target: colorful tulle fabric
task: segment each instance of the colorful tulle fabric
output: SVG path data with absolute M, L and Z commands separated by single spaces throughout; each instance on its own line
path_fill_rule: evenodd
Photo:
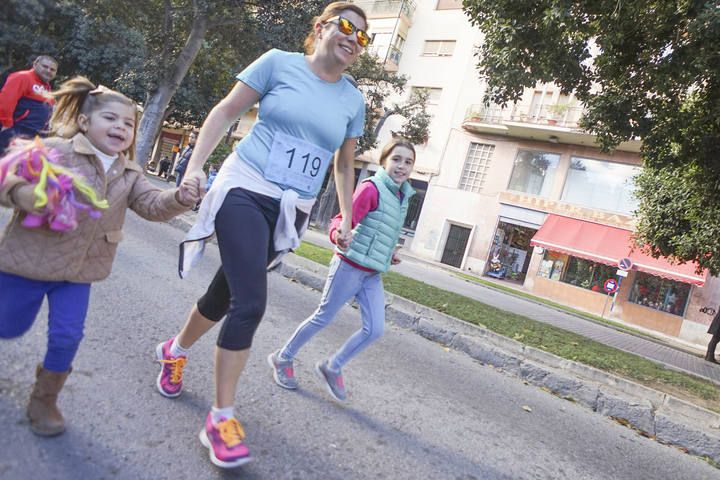
M 107 201 L 98 199 L 97 194 L 81 175 L 59 164 L 60 154 L 56 149 L 47 149 L 37 137 L 35 141 L 22 148 L 12 151 L 0 160 L 0 186 L 4 183 L 9 174 L 15 174 L 35 185 L 34 191 L 36 199 L 34 208 L 42 214 L 27 213 L 21 224 L 27 228 L 36 228 L 46 225 L 52 230 L 61 232 L 73 230 L 78 226 L 77 216 L 79 211 L 85 211 L 91 218 L 98 219 L 101 215 L 101 210 L 108 207 Z M 78 197 L 83 197 L 88 203 L 81 202 Z

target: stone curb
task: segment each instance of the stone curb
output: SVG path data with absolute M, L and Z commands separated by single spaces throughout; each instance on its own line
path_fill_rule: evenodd
M 430 340 L 464 353 L 484 364 L 490 365 L 536 386 L 548 389 L 551 393 L 581 405 L 639 431 L 643 435 L 669 445 L 677 446 L 693 455 L 709 458 L 720 464 L 720 415 L 672 396 L 597 369 L 529 346 L 392 294 L 386 294 L 386 319 L 399 327 L 412 331 Z M 275 271 L 285 277 L 316 290 L 323 290 L 327 267 L 291 253 Z
M 533 385 L 547 389 L 553 394 L 577 403 L 628 426 L 662 443 L 679 447 L 693 455 L 708 458 L 720 465 L 720 415 L 677 398 L 591 367 L 522 344 L 516 341 L 392 294 L 386 294 L 386 319 L 399 327 L 415 332 L 430 340 L 466 354 L 479 362 L 496 367 Z M 322 291 L 327 273 L 327 267 L 291 253 L 273 272 L 316 290 Z M 189 230 L 194 220 L 182 215 L 169 221 L 170 225 L 185 231 Z

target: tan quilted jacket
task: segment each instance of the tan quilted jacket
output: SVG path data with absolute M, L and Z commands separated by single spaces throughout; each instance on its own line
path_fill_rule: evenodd
M 0 271 L 36 280 L 87 283 L 104 279 L 110 274 L 117 247 L 122 238 L 122 229 L 128 207 L 145 219 L 159 221 L 167 220 L 189 209 L 175 200 L 175 189 L 163 190 L 154 186 L 146 179 L 140 166 L 121 155 L 113 164 L 106 175 L 101 162 L 95 155 L 87 138 L 81 133 L 71 139 L 51 138 L 45 140 L 45 146 L 58 149 L 63 155 L 61 162 L 84 176 L 100 197 L 108 200 L 109 208 L 103 211 L 101 218 L 92 220 L 85 212 L 78 212 L 79 227 L 75 230 L 61 233 L 46 228 L 28 229 L 20 226 L 25 214 L 16 209 L 0 239 Z M 8 193 L 13 186 L 27 181 L 16 176 L 9 176 L 0 189 L 0 205 L 14 208 Z

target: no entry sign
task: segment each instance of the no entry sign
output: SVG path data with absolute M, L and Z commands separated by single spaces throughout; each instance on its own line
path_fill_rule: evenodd
M 609 294 L 613 293 L 618 290 L 619 286 L 619 284 L 617 280 L 612 278 L 611 279 L 607 279 L 604 284 L 604 290 Z

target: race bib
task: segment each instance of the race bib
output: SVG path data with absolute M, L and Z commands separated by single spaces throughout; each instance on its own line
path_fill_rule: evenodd
M 328 167 L 334 154 L 314 144 L 287 134 L 275 132 L 267 164 L 265 168 L 264 175 L 267 180 L 290 187 L 300 193 L 315 194 L 321 187 Z

